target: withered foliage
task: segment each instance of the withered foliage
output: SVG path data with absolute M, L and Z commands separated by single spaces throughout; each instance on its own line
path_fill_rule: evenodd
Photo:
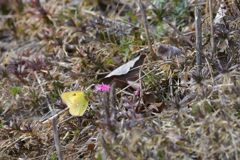
M 212 1 L 213 11 L 215 18 L 213 22 L 214 32 L 215 51 L 212 50 L 210 39 L 209 1 L 200 1 L 199 6 L 202 12 L 203 48 L 203 62 L 200 72 L 196 65 L 195 48 L 194 9 L 195 1 L 189 0 L 176 1 L 142 0 L 143 7 L 139 7 L 139 1 L 123 0 L 64 0 L 60 1 L 50 0 L 0 0 L 0 159 L 48 159 L 55 160 L 58 156 L 55 147 L 52 128 L 52 113 L 57 113 L 58 129 L 63 159 L 129 159 L 133 160 L 162 159 L 239 159 L 240 153 L 240 60 L 240 13 L 239 0 Z M 90 104 L 86 113 L 81 117 L 71 117 L 68 112 L 60 113 L 66 106 L 61 102 L 59 94 L 68 90 L 85 90 L 88 95 Z M 94 90 L 94 84 L 105 83 L 112 85 L 109 92 L 101 92 Z M 145 10 L 150 37 L 147 37 L 144 28 L 141 9 Z M 157 58 L 152 60 L 149 55 L 148 40 L 154 43 L 152 46 Z M 117 70 L 117 75 L 111 72 L 121 65 L 125 66 Z M 132 60 L 131 64 L 127 63 Z

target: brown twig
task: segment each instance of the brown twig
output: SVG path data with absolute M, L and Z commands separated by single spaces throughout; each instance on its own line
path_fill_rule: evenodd
M 150 52 L 152 58 L 154 59 L 158 58 L 157 57 L 152 47 L 152 45 L 149 32 L 148 26 L 147 22 L 146 13 L 145 11 L 141 0 L 139 0 L 139 4 L 142 15 L 143 22 L 146 35 L 147 39 Z
M 115 129 L 113 125 L 112 124 L 111 117 L 110 104 L 109 95 L 106 91 L 106 93 L 103 93 L 102 97 L 102 101 L 104 108 L 105 106 L 106 119 L 108 128 L 114 133 L 115 133 Z
M 116 94 L 116 82 L 113 82 L 111 86 L 111 88 L 109 94 L 109 99 L 110 107 L 113 108 L 116 106 L 116 96 L 115 98 Z
M 58 158 L 58 160 L 63 160 L 63 158 L 61 150 L 61 146 L 59 138 L 59 134 L 57 126 L 57 118 L 59 117 L 54 117 L 52 120 L 53 129 L 53 133 L 55 145 L 56 150 Z M 36 72 L 34 72 L 34 74 L 38 82 L 43 93 L 43 94 L 47 93 L 44 91 L 44 89 L 38 76 Z M 55 115 L 56 114 L 49 101 L 47 96 L 46 96 L 47 97 L 46 99 L 48 107 L 52 114 L 53 115 Z
M 57 118 L 59 117 L 54 117 L 52 120 L 53 131 L 54 137 L 54 141 L 57 154 L 58 158 L 58 160 L 63 160 L 63 155 L 62 155 L 60 142 L 58 129 L 57 124 Z
M 49 123 L 52 119 L 61 115 L 67 111 L 68 110 L 70 109 L 68 108 L 63 109 L 65 110 L 58 111 L 60 112 L 53 114 L 55 115 L 52 115 L 46 119 L 41 120 L 42 123 L 45 124 Z
M 215 50 L 214 34 L 213 19 L 212 4 L 212 0 L 208 0 L 209 10 L 210 24 L 211 40 L 210 38 L 211 43 L 212 55 L 214 54 Z
M 199 1 L 196 1 L 195 10 L 195 27 L 196 43 L 196 63 L 198 68 L 198 72 L 200 75 L 202 63 L 202 31 L 201 16 L 201 12 L 199 8 L 197 2 Z

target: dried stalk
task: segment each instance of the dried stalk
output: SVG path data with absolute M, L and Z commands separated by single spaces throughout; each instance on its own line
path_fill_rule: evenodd
M 211 48 L 212 56 L 214 54 L 215 50 L 214 34 L 213 19 L 212 4 L 212 0 L 208 0 L 209 12 L 210 21 L 210 25 L 211 39 L 210 38 L 211 44 Z
M 200 74 L 202 67 L 202 31 L 201 16 L 201 12 L 199 8 L 196 3 L 195 10 L 195 27 L 196 43 L 196 62 L 198 69 L 198 73 Z
M 63 160 L 63 155 L 62 155 L 60 142 L 58 129 L 57 126 L 57 118 L 59 117 L 54 117 L 52 120 L 53 131 L 54 137 L 54 141 L 57 154 L 58 158 L 58 160 Z
M 147 21 L 146 13 L 145 11 L 141 0 L 139 0 L 139 4 L 142 16 L 142 18 L 143 22 L 146 35 L 148 43 L 148 45 L 150 52 L 152 58 L 154 59 L 158 58 L 157 57 L 152 47 L 152 45 L 149 32 Z
M 63 156 L 61 150 L 61 146 L 59 138 L 59 134 L 57 126 L 57 121 L 58 117 L 54 117 L 52 120 L 53 129 L 53 133 L 55 145 L 56 150 L 58 158 L 58 160 L 63 160 Z M 38 82 L 43 93 L 43 94 L 47 93 L 44 91 L 44 89 L 40 80 L 36 72 L 34 72 L 34 74 Z M 46 97 L 48 107 L 52 114 L 53 115 L 55 115 L 56 114 L 49 101 L 47 96 L 46 95 L 47 99 Z

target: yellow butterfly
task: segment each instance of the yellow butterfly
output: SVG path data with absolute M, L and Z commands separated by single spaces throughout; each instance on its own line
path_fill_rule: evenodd
M 81 91 L 71 91 L 69 92 L 64 92 L 61 94 L 61 98 L 64 103 L 68 106 L 70 114 L 74 116 L 82 116 L 85 112 L 88 106 L 88 102 L 89 103 L 87 98 L 86 97 L 85 93 Z

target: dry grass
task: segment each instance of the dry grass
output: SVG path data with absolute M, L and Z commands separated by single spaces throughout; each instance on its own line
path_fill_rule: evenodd
M 216 53 L 211 55 L 209 25 L 209 21 L 204 21 L 203 29 L 204 59 L 201 74 L 196 71 L 194 42 L 194 29 L 193 4 L 181 2 L 170 1 L 166 3 L 152 1 L 155 7 L 143 0 L 148 18 L 149 31 L 151 40 L 180 48 L 183 54 L 181 59 L 173 58 L 167 61 L 161 58 L 154 60 L 147 57 L 139 71 L 141 86 L 141 97 L 135 95 L 131 87 L 124 90 L 113 87 L 109 93 L 101 93 L 94 91 L 94 84 L 101 83 L 102 78 L 113 69 L 134 57 L 139 49 L 147 47 L 147 40 L 141 20 L 141 13 L 137 8 L 137 2 L 131 1 L 110 1 L 106 5 L 104 0 L 94 1 L 82 0 L 75 4 L 75 1 L 58 1 L 50 0 L 41 4 L 36 1 L 20 3 L 21 1 L 4 1 L 0 0 L 0 4 L 6 4 L 5 8 L 0 8 L 0 68 L 0 159 L 57 159 L 53 136 L 50 107 L 57 113 L 65 109 L 58 94 L 67 90 L 87 90 L 90 97 L 90 107 L 82 117 L 71 117 L 67 111 L 58 116 L 58 129 L 64 159 L 146 159 L 239 159 L 240 153 L 239 139 L 240 135 L 240 98 L 239 37 L 239 28 L 228 26 L 217 26 L 215 31 Z M 228 23 L 236 25 L 237 20 L 230 14 L 227 18 Z M 202 5 L 203 19 L 209 15 Z M 215 7 L 212 12 L 217 13 Z M 145 54 L 150 50 L 143 50 Z M 214 6 L 219 4 L 214 1 Z M 157 53 L 160 58 L 162 53 Z

